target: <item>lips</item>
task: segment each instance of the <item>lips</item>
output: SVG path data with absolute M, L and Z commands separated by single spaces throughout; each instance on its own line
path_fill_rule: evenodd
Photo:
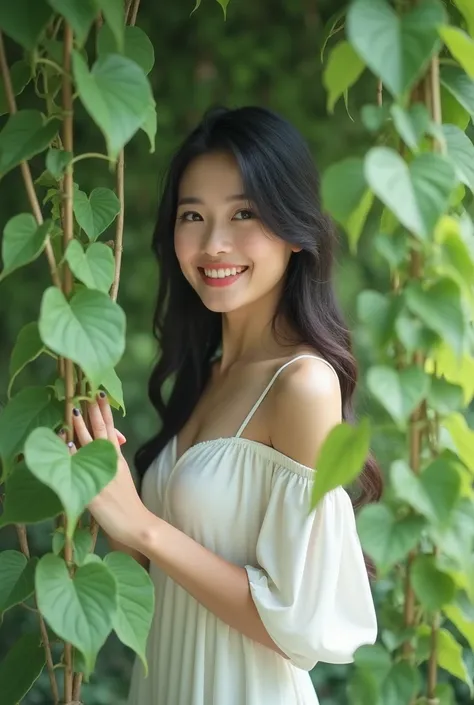
M 229 265 L 222 265 L 218 267 L 198 267 L 202 279 L 208 286 L 215 287 L 226 287 L 231 285 L 244 275 L 248 268 L 248 267 Z

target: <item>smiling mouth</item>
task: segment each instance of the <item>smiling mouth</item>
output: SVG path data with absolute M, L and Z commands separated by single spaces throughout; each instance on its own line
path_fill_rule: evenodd
M 235 282 L 248 270 L 248 266 L 241 266 L 237 267 L 207 268 L 197 267 L 205 283 L 210 286 L 219 286 L 217 287 L 227 286 Z

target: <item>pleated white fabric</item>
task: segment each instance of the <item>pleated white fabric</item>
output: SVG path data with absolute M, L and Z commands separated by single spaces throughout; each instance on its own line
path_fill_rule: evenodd
M 153 564 L 149 568 L 156 590 L 156 608 L 147 647 L 149 672 L 146 678 L 140 660 L 134 662 L 128 705 L 317 705 L 318 701 L 308 672 L 319 661 L 338 664 L 351 662 L 358 646 L 375 642 L 378 626 L 350 498 L 342 487 L 329 492 L 315 510 L 309 511 L 314 471 L 268 446 L 239 437 L 250 415 L 236 436 L 197 443 L 176 460 L 176 437 L 171 440 L 144 476 L 143 500 L 148 508 L 215 553 L 246 569 L 252 596 L 267 631 L 288 659 L 242 635 L 222 622 Z

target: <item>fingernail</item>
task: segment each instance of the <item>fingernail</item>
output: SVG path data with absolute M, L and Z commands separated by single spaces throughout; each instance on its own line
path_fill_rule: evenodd
M 100 390 L 99 395 L 103 400 L 106 396 L 106 393 L 104 391 L 101 391 Z
M 78 408 L 74 408 L 73 410 L 73 414 L 76 416 L 79 416 L 80 414 L 80 410 Z
M 72 448 L 74 445 L 75 444 L 71 441 L 67 443 L 67 446 L 70 448 Z
M 65 429 L 63 428 L 61 428 L 58 433 L 60 434 L 58 435 L 64 435 L 65 433 Z

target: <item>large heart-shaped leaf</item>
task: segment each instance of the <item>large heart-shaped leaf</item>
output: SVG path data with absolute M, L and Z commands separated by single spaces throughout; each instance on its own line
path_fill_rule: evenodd
M 347 16 L 346 30 L 350 42 L 372 71 L 379 77 L 394 96 L 401 96 L 422 76 L 432 56 L 439 48 L 438 26 L 443 23 L 445 16 L 443 5 L 435 0 L 421 0 L 411 11 L 398 15 L 385 0 L 356 0 L 350 6 Z
M 358 426 L 352 426 L 346 423 L 342 423 L 334 427 L 328 435 L 323 444 L 316 463 L 316 473 L 312 497 L 312 506 L 316 506 L 326 493 L 339 486 L 346 486 L 356 479 L 361 470 L 369 452 L 370 436 L 370 428 L 368 419 L 364 418 Z
M 124 29 L 124 55 L 128 58 L 135 62 L 141 67 L 145 74 L 149 73 L 153 67 L 155 59 L 153 43 L 141 28 L 134 26 L 127 25 Z M 99 55 L 110 53 L 117 53 L 117 48 L 116 41 L 109 26 L 104 24 L 99 33 L 97 39 L 97 49 Z
M 25 444 L 25 460 L 28 467 L 33 474 L 56 493 L 61 501 L 68 518 L 67 533 L 72 537 L 79 516 L 90 502 L 115 476 L 117 469 L 117 453 L 115 448 L 109 441 L 102 439 L 95 440 L 79 449 L 77 453 L 71 455 L 67 447 L 54 432 L 45 428 L 38 428 L 30 434 Z
M 430 611 L 436 611 L 452 601 L 455 595 L 457 587 L 455 581 L 450 575 L 439 569 L 433 556 L 424 555 L 420 555 L 415 558 L 411 568 L 411 582 L 415 593 L 421 605 Z
M 76 36 L 78 42 L 81 46 L 86 39 L 91 26 L 95 18 L 98 14 L 98 4 L 96 0 L 48 0 L 49 5 L 58 13 L 62 15 L 71 26 Z
M 13 271 L 35 260 L 41 253 L 44 247 L 51 225 L 49 220 L 38 226 L 36 221 L 32 214 L 23 213 L 12 217 L 7 223 L 4 229 L 4 234 L 2 244 L 2 255 L 4 267 L 0 275 L 0 281 Z
M 466 325 L 459 288 L 452 280 L 444 278 L 429 287 L 423 288 L 419 282 L 415 282 L 409 285 L 405 291 L 406 302 L 409 309 L 422 320 L 425 325 L 447 341 L 456 353 L 460 356 L 463 350 L 466 331 Z
M 449 26 L 444 26 L 439 28 L 439 33 L 453 56 L 454 56 L 470 78 L 474 80 L 474 41 L 463 31 L 457 27 Z
M 116 365 L 122 356 L 125 348 L 125 315 L 122 309 L 104 293 L 85 289 L 78 292 L 68 303 L 63 294 L 55 287 L 50 287 L 44 294 L 41 306 L 39 322 L 39 329 L 42 340 L 50 349 L 60 355 L 71 359 L 80 365 L 93 385 L 97 386 L 103 373 Z
M 68 246 L 65 257 L 74 276 L 81 281 L 90 289 L 96 289 L 105 293 L 109 291 L 114 279 L 115 265 L 114 257 L 111 248 L 102 243 L 92 243 L 84 253 L 81 243 L 77 240 L 72 240 Z
M 323 203 L 323 207 L 344 227 L 348 234 L 351 251 L 355 251 L 364 224 L 373 201 L 373 195 L 367 187 L 367 183 L 364 174 L 364 164 L 361 158 L 355 157 L 346 159 L 331 166 L 324 173 L 321 190 Z
M 467 683 L 472 693 L 473 683 L 471 674 L 463 658 L 463 646 L 458 642 L 453 634 L 446 629 L 440 628 L 437 633 L 437 647 L 436 652 L 438 665 L 452 675 L 464 682 Z M 425 653 L 429 653 L 432 641 L 432 628 L 427 624 L 423 624 L 418 627 L 418 647 L 425 651 Z
M 7 653 L 0 665 L 0 689 L 2 705 L 17 705 L 22 701 L 42 672 L 45 662 L 45 653 L 44 648 L 41 644 L 41 638 L 39 633 L 25 633 L 17 640 Z
M 82 652 L 88 674 L 93 670 L 97 654 L 112 630 L 113 619 L 117 608 L 117 591 L 116 582 L 109 570 L 101 561 L 95 561 L 78 568 L 71 579 L 65 561 L 54 554 L 46 554 L 39 561 L 36 572 L 36 592 L 39 609 L 49 625 L 60 638 L 70 643 Z
M 328 113 L 333 113 L 335 105 L 340 96 L 344 95 L 351 86 L 354 85 L 364 70 L 365 65 L 353 48 L 347 41 L 343 40 L 334 46 L 328 57 L 328 61 L 323 74 L 323 83 L 328 93 L 327 106 Z
M 9 369 L 9 376 L 10 378 L 8 390 L 8 397 L 10 397 L 13 384 L 16 377 L 26 365 L 36 359 L 45 349 L 44 345 L 39 335 L 38 325 L 36 321 L 25 325 L 20 332 L 17 339 L 11 354 Z
M 15 3 L 7 2 L 0 2 L 0 28 L 9 36 L 28 50 L 34 49 L 42 32 L 45 28 L 52 14 L 51 9 L 44 0 L 35 0 L 32 4 L 31 0 L 15 0 Z
M 399 154 L 393 150 L 385 147 L 376 147 L 369 150 L 365 160 L 365 176 L 373 191 L 407 229 L 425 240 L 429 238 L 439 218 L 447 209 L 450 195 L 456 183 L 454 168 L 448 159 L 438 154 L 428 153 L 417 156 L 408 166 Z
M 468 136 L 460 129 L 453 125 L 443 125 L 442 128 L 446 142 L 447 154 L 453 163 L 458 179 L 474 192 L 474 146 Z
M 458 67 L 452 66 L 443 66 L 440 72 L 440 78 L 441 84 L 470 116 L 474 118 L 474 82 L 463 70 Z M 447 119 L 443 111 L 444 122 L 453 122 Z
M 419 691 L 421 686 L 421 677 L 416 667 L 405 661 L 400 661 L 393 664 L 382 686 L 382 693 L 380 701 L 384 705 L 399 705 L 402 703 L 411 703 Z
M 154 587 L 148 573 L 129 555 L 119 552 L 112 552 L 105 557 L 104 562 L 114 576 L 117 586 L 117 610 L 113 622 L 113 627 L 119 638 L 123 643 L 137 653 L 142 661 L 146 674 L 148 670 L 146 655 L 146 644 L 153 617 L 154 607 Z
M 10 116 L 6 124 L 0 133 L 0 178 L 23 161 L 28 160 L 37 154 L 45 150 L 58 132 L 60 121 L 53 119 L 44 123 L 41 113 L 35 110 L 22 110 Z
M 114 220 L 120 211 L 120 202 L 116 195 L 112 190 L 102 187 L 98 187 L 93 190 L 88 198 L 86 193 L 77 189 L 74 194 L 74 214 L 78 223 L 88 236 L 89 240 L 94 241 Z
M 421 517 L 409 516 L 399 520 L 389 506 L 380 503 L 368 505 L 361 510 L 357 518 L 357 526 L 362 545 L 367 554 L 375 561 L 377 567 L 382 573 L 386 573 L 394 564 L 405 558 L 409 551 L 413 549 L 418 542 L 425 522 Z
M 383 366 L 374 366 L 369 369 L 367 376 L 367 382 L 369 390 L 388 412 L 401 429 L 405 427 L 410 414 L 427 395 L 430 384 L 430 378 L 423 370 L 415 366 L 398 371 L 392 368 Z
M 0 527 L 12 524 L 32 524 L 56 517 L 62 512 L 62 505 L 56 493 L 34 476 L 23 461 L 17 464 L 7 480 L 2 514 L 0 518 Z
M 151 89 L 143 70 L 133 61 L 117 54 L 107 54 L 98 58 L 90 73 L 83 57 L 76 52 L 73 55 L 73 71 L 79 95 L 87 111 L 102 131 L 106 140 L 108 152 L 111 158 L 115 159 L 124 146 L 143 125 L 149 105 L 152 101 Z M 116 119 L 120 114 L 120 120 Z
M 63 420 L 63 408 L 54 398 L 51 390 L 41 387 L 30 387 L 22 390 L 11 399 L 0 414 L 0 455 L 7 469 L 14 457 L 22 452 L 24 443 L 30 432 L 39 426 L 46 426 L 54 430 Z

